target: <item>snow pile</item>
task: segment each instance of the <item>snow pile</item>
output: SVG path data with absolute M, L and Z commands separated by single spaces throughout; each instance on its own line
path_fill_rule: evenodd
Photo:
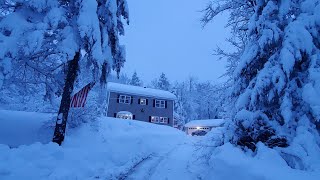
M 32 112 L 12 111 L 4 110 L 0 110 L 0 144 L 5 144 L 11 147 L 16 147 L 20 145 L 28 145 L 37 142 L 47 143 L 51 140 L 53 133 L 53 128 L 49 128 L 49 123 L 46 127 L 46 123 L 50 121 L 54 116 L 54 114 L 38 113 Z
M 197 148 L 197 152 L 194 156 L 198 160 L 194 162 L 195 166 L 190 169 L 199 174 L 199 179 L 222 179 L 235 180 L 239 179 L 254 180 L 281 180 L 285 179 L 298 180 L 305 179 L 312 180 L 316 180 L 320 178 L 320 153 L 319 148 L 315 147 L 313 152 L 306 154 L 301 145 L 301 139 L 305 140 L 304 146 L 313 145 L 313 140 L 309 134 L 300 129 L 301 136 L 296 140 L 295 145 L 287 148 L 282 148 L 272 149 L 259 142 L 255 153 L 250 150 L 245 151 L 227 142 L 223 144 L 222 140 L 225 132 L 224 127 L 220 127 L 214 129 L 211 131 L 199 141 L 194 144 Z M 298 148 L 298 144 L 300 144 L 300 149 Z M 294 167 L 291 165 L 297 165 Z
M 320 178 L 320 169 L 313 171 L 305 171 L 293 169 L 289 167 L 284 159 L 280 156 L 276 150 L 271 149 L 260 143 L 257 144 L 257 152 L 253 158 L 250 153 L 246 154 L 238 148 L 235 147 L 229 143 L 226 144 L 215 149 L 212 155 L 209 160 L 210 167 L 212 167 L 210 174 L 218 179 L 264 179 L 281 180 L 286 179 L 297 180 L 306 179 L 311 180 L 315 180 Z
M 53 143 L 43 144 L 39 143 L 35 143 L 31 145 L 22 145 L 17 148 L 10 149 L 6 144 L 11 140 L 6 135 L 4 139 L 8 138 L 6 142 L 2 141 L 0 145 L 0 179 L 100 179 L 119 179 L 125 177 L 140 162 L 153 156 L 168 151 L 179 142 L 184 141 L 185 136 L 184 133 L 173 128 L 165 126 L 161 126 L 137 121 L 133 121 L 111 118 L 100 118 L 94 123 L 88 123 L 77 129 L 69 130 L 64 143 L 61 147 Z M 12 115 L 12 128 L 8 123 L 7 128 L 11 130 L 18 124 L 18 119 L 22 116 L 16 116 L 7 112 L 8 117 Z M 30 126 L 34 126 L 34 129 L 40 128 L 41 121 L 33 124 L 35 121 L 31 121 Z M 36 119 L 43 114 L 32 113 Z M 0 121 L 1 125 L 6 123 Z M 19 132 L 14 133 L 19 135 Z M 35 140 L 31 138 L 30 141 Z

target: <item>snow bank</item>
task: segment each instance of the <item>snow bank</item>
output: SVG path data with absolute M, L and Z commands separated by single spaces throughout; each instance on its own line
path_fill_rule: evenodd
M 198 148 L 197 154 L 195 154 L 195 158 L 200 160 L 194 164 L 198 164 L 198 169 L 192 170 L 204 175 L 204 176 L 201 175 L 199 179 L 221 179 L 236 180 L 240 179 L 253 180 L 282 180 L 286 179 L 295 180 L 303 180 L 301 179 L 315 180 L 320 179 L 320 166 L 319 149 L 314 146 L 314 150 L 319 152 L 308 152 L 307 156 L 304 151 L 296 147 L 300 144 L 302 148 L 315 143 L 309 142 L 314 140 L 305 132 L 300 130 L 301 138 L 303 139 L 296 139 L 295 145 L 290 146 L 287 148 L 272 149 L 267 147 L 262 143 L 258 143 L 256 152 L 252 152 L 251 150 L 244 151 L 228 142 L 223 144 L 223 138 L 225 130 L 223 126 L 212 130 L 200 141 L 195 144 Z M 295 167 L 291 167 L 296 163 L 300 163 Z M 299 141 L 304 139 L 304 145 Z M 201 164 L 206 164 L 206 167 L 201 167 Z M 288 154 L 288 157 L 283 156 Z
M 171 127 L 157 125 L 148 123 L 111 118 L 100 118 L 94 123 L 88 123 L 77 129 L 67 131 L 67 135 L 65 141 L 61 147 L 53 143 L 44 144 L 36 143 L 29 145 L 22 145 L 17 148 L 10 148 L 6 145 L 0 145 L 0 179 L 63 179 L 117 179 L 121 178 L 132 169 L 135 165 L 151 156 L 163 153 L 176 146 L 178 142 L 184 141 L 185 136 L 183 132 L 177 130 Z M 16 112 L 7 112 L 8 116 L 16 116 Z M 33 113 L 34 116 L 42 116 L 42 114 L 37 113 Z M 39 128 L 38 123 L 35 123 L 34 129 Z M 15 120 L 12 125 L 18 124 Z
M 256 155 L 252 157 L 250 153 L 246 154 L 238 148 L 228 143 L 215 149 L 213 154 L 210 160 L 210 165 L 212 168 L 212 174 L 222 178 L 223 177 L 230 177 L 226 179 L 260 179 L 281 180 L 285 179 L 296 180 L 306 179 L 311 180 L 315 180 L 320 178 L 320 169 L 316 171 L 304 171 L 290 168 L 287 164 L 285 160 L 281 157 L 277 151 L 269 148 L 263 145 L 262 143 L 258 144 L 258 150 Z M 247 172 L 245 174 L 242 172 Z
M 53 133 L 53 129 L 45 126 L 45 124 L 51 120 L 54 116 L 54 114 L 42 113 L 30 112 L 16 111 L 0 110 L 0 144 L 5 144 L 11 147 L 16 147 L 20 145 L 29 145 L 33 143 L 38 142 L 46 143 L 50 141 L 52 137 Z

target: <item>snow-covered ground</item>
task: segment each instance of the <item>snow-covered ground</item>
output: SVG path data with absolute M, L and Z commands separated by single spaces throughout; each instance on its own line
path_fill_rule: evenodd
M 213 131 L 205 137 L 191 137 L 180 131 L 170 127 L 136 121 L 132 121 L 109 118 L 100 118 L 96 122 L 84 125 L 80 128 L 68 131 L 65 142 L 61 147 L 51 142 L 52 129 L 45 125 L 52 118 L 52 114 L 29 113 L 25 112 L 7 111 L 1 110 L 0 115 L 0 180 L 25 179 L 95 179 L 162 180 L 166 179 L 170 180 L 177 179 L 192 180 L 196 179 L 209 180 L 214 179 L 218 180 L 229 179 L 320 179 L 320 170 L 309 171 L 295 170 L 288 167 L 286 163 L 275 151 L 259 145 L 257 153 L 254 157 L 229 144 L 215 148 L 214 140 L 219 143 L 219 131 Z
M 55 114 L 30 112 L 16 111 L 0 110 L 0 144 L 5 144 L 11 147 L 16 147 L 20 145 L 29 145 L 35 142 L 48 143 L 52 137 L 53 132 L 53 128 L 48 126 L 53 126 L 53 124 L 47 124 L 47 122 L 54 122 L 51 121 Z
M 66 139 L 62 147 L 50 142 L 52 134 L 52 128 L 46 128 L 45 137 L 48 137 L 48 143 L 44 143 L 40 128 L 46 127 L 42 125 L 52 118 L 52 115 L 46 114 L 30 113 L 4 110 L 0 112 L 1 119 L 0 124 L 1 139 L 0 144 L 0 179 L 91 179 L 121 179 L 127 176 L 137 164 L 152 157 L 166 153 L 179 144 L 185 142 L 187 137 L 184 133 L 171 127 L 166 126 L 162 126 L 136 121 L 129 121 L 111 118 L 101 118 L 96 122 L 91 124 L 87 124 L 80 128 L 68 131 Z M 51 133 L 50 138 L 46 135 Z M 20 134 L 21 130 L 25 131 Z M 27 121 L 31 123 L 28 125 Z M 17 126 L 21 122 L 22 124 Z

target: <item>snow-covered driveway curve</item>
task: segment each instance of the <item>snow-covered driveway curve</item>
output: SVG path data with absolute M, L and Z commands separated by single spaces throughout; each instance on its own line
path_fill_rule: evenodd
M 135 170 L 124 179 L 129 180 L 135 180 L 139 179 L 146 180 L 173 179 L 182 179 L 186 180 L 191 179 L 189 180 L 195 179 L 194 174 L 188 171 L 190 157 L 194 151 L 194 147 L 189 143 L 185 143 L 181 144 L 178 144 L 168 151 L 166 152 L 162 152 L 154 154 L 148 159 L 147 159 L 138 166 L 133 169 Z

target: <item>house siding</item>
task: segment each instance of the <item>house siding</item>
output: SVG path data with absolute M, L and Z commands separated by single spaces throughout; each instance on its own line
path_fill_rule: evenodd
M 168 100 L 163 98 L 149 97 L 145 96 L 133 95 L 127 93 L 109 92 L 108 101 L 109 101 L 108 105 L 107 114 L 108 117 L 114 117 L 114 114 L 118 113 L 120 111 L 127 111 L 131 112 L 134 116 L 134 119 L 137 120 L 141 121 L 150 122 L 150 116 L 168 117 L 169 119 L 169 124 L 165 124 L 173 127 L 173 109 L 174 101 L 172 100 Z M 131 104 L 128 104 L 118 103 L 118 96 L 120 95 L 124 95 L 131 96 L 133 99 Z M 158 108 L 154 107 L 154 101 L 155 99 L 164 100 L 166 101 L 166 108 Z M 148 104 L 146 105 L 140 105 L 139 103 L 139 99 L 141 98 L 148 99 Z

